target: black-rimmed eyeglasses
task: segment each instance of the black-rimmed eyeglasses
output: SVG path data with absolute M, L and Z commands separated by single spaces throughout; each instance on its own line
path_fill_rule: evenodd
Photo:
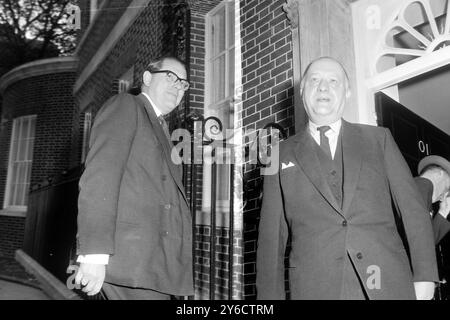
M 188 90 L 190 85 L 188 81 L 179 77 L 173 72 L 169 70 L 160 70 L 154 71 L 148 70 L 149 72 L 153 74 L 160 73 L 165 73 L 166 75 L 166 80 L 178 89 L 180 89 L 184 91 Z

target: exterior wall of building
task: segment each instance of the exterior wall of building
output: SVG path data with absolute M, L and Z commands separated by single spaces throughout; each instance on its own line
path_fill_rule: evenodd
M 15 250 L 23 247 L 25 224 L 25 217 L 20 217 L 6 216 L 0 215 L 0 258 L 10 258 L 14 257 Z
M 14 119 L 22 116 L 33 115 L 37 116 L 36 122 L 35 137 L 31 175 L 31 188 L 49 177 L 60 173 L 68 168 L 71 149 L 71 135 L 74 106 L 72 92 L 75 76 L 73 72 L 50 73 L 23 78 L 8 85 L 3 92 L 2 124 L 0 134 L 0 202 L 3 206 L 7 180 L 10 146 L 13 123 Z M 15 250 L 22 247 L 24 234 L 25 217 L 5 216 L 8 212 L 0 212 L 0 256 L 12 257 Z
M 242 21 L 243 89 L 243 125 L 246 130 L 255 130 L 262 129 L 267 123 L 276 123 L 280 124 L 288 136 L 294 134 L 294 107 L 293 98 L 294 94 L 292 64 L 293 55 L 290 25 L 282 8 L 284 1 L 262 0 L 244 0 L 242 6 Z M 248 162 L 245 167 L 244 180 L 244 195 L 246 203 L 244 217 L 244 275 L 245 291 L 244 298 L 253 300 L 256 296 L 255 280 L 256 276 L 256 250 L 258 225 L 261 202 L 263 178 L 260 174 L 259 166 Z

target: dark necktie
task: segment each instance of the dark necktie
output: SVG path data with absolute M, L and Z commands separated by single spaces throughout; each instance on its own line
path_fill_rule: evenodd
M 171 143 L 171 139 L 169 129 L 167 123 L 161 114 L 160 116 L 158 116 L 159 123 L 160 123 L 167 138 L 169 142 L 170 143 Z
M 320 132 L 320 146 L 321 148 L 330 159 L 332 159 L 331 151 L 328 137 L 324 134 L 331 129 L 330 126 L 323 126 L 316 129 Z

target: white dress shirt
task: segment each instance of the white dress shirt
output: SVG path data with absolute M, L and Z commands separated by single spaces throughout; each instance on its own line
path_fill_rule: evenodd
M 326 132 L 325 134 L 327 137 L 329 141 L 330 149 L 333 160 L 336 152 L 336 151 L 338 139 L 342 124 L 342 120 L 340 118 L 339 120 L 329 125 L 331 129 Z M 317 129 L 322 126 L 319 126 L 310 121 L 309 122 L 309 130 L 311 135 L 317 144 L 320 146 L 320 133 Z
M 89 254 L 87 255 L 79 255 L 77 259 L 77 262 L 81 263 L 98 264 L 103 264 L 107 265 L 109 262 L 109 255 L 107 254 Z M 158 109 L 151 99 L 148 94 L 147 94 L 143 92 L 142 93 L 149 101 L 155 112 L 157 117 L 161 116 L 162 112 Z

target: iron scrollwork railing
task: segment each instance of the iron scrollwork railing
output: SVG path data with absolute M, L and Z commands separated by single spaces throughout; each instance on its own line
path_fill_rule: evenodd
M 193 230 L 194 236 L 196 231 L 197 178 L 197 166 L 194 158 L 196 153 L 194 140 L 195 138 L 195 131 L 194 129 L 195 123 L 201 123 L 201 134 L 202 160 L 204 147 L 214 145 L 226 148 L 231 146 L 227 144 L 228 137 L 218 138 L 223 131 L 223 125 L 219 118 L 212 116 L 205 119 L 200 115 L 192 112 L 188 117 L 188 128 L 191 133 L 191 150 L 191 166 L 190 175 L 191 205 L 193 224 Z M 204 192 L 210 191 L 211 200 L 210 221 L 210 267 L 209 274 L 210 278 L 209 287 L 209 296 L 211 300 L 215 300 L 215 293 L 216 283 L 215 279 L 216 263 L 216 245 L 217 236 L 216 232 L 217 196 L 217 186 L 218 180 L 217 171 L 217 163 L 213 160 L 211 166 L 211 179 L 210 190 L 204 190 Z M 228 245 L 229 249 L 228 256 L 229 269 L 228 280 L 229 286 L 228 291 L 228 295 L 231 300 L 233 293 L 233 261 L 234 209 L 233 199 L 234 189 L 234 164 L 230 164 L 229 190 L 230 194 L 229 213 L 229 232 Z M 217 156 L 215 148 L 213 146 L 211 156 L 213 159 Z M 187 175 L 185 174 L 184 180 L 187 184 Z M 195 245 L 193 248 L 193 256 L 195 257 Z M 187 168 L 185 164 L 185 172 L 186 174 Z M 195 259 L 193 262 L 195 268 Z

